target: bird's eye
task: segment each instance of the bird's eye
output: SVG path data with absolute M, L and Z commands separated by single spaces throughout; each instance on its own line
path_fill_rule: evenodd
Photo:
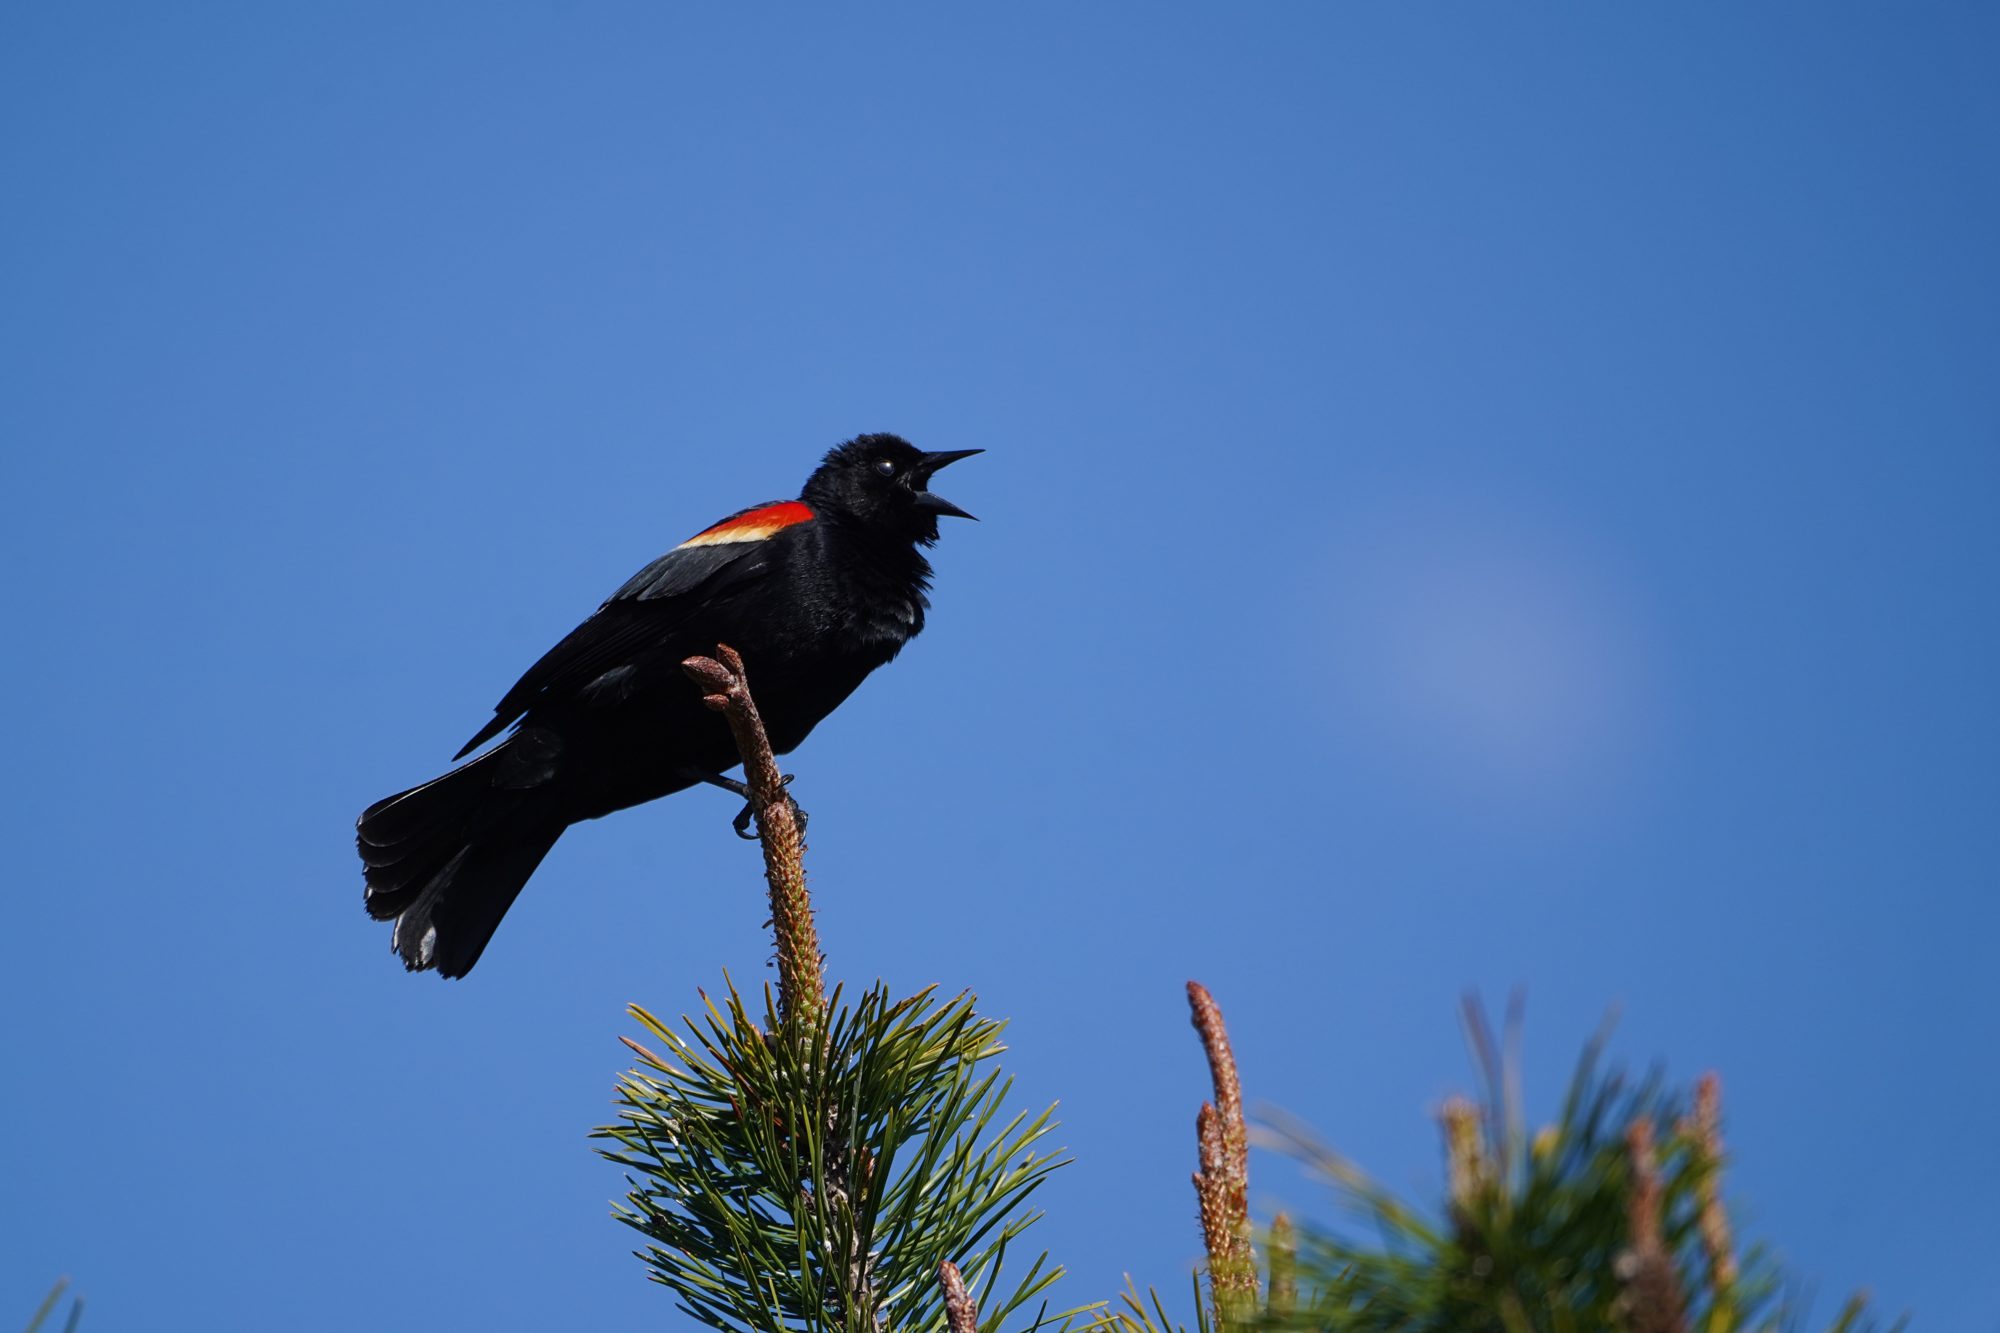
M 875 460 L 874 467 L 877 473 L 885 477 L 893 476 L 897 470 L 894 461 L 886 457 Z

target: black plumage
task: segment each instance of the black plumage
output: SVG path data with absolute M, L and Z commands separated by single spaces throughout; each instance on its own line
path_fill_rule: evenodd
M 356 827 L 370 915 L 395 922 L 391 944 L 409 969 L 463 977 L 476 963 L 509 906 L 566 827 L 713 779 L 739 761 L 726 723 L 704 707 L 679 663 L 727 642 L 743 655 L 774 750 L 786 752 L 923 628 L 931 569 L 921 550 L 937 541 L 940 515 L 971 516 L 927 489 L 936 470 L 977 450 L 925 454 L 892 434 L 860 435 L 828 453 L 796 500 L 755 506 L 723 520 L 646 566 L 525 673 L 459 754 L 460 759 L 515 725 L 500 743 L 428 783 L 380 800 L 363 811 Z

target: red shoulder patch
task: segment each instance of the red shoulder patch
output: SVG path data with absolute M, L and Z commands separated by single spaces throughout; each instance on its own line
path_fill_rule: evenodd
M 800 501 L 787 501 L 753 508 L 727 518 L 680 544 L 680 549 L 730 543 L 758 541 L 767 539 L 782 529 L 814 519 L 815 513 Z

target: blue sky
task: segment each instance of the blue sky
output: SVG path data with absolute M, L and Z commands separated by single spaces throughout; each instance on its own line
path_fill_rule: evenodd
M 729 798 L 701 791 L 571 832 L 465 984 L 404 975 L 362 911 L 351 820 L 366 801 L 435 773 L 526 664 L 655 553 L 747 502 L 792 495 L 823 448 L 864 429 L 986 451 L 943 489 L 985 521 L 946 532 L 930 629 L 793 756 L 833 975 L 973 989 L 1011 1028 L 1022 1103 L 1058 1100 L 1073 1165 L 1042 1196 L 1070 1301 L 1109 1297 L 1128 1273 L 1178 1295 L 1198 1246 L 1188 1177 L 1203 1073 L 1180 986 L 1203 978 L 1231 1018 L 1251 1099 L 1294 1111 L 1394 1186 L 1430 1192 L 1442 1175 L 1431 1112 L 1470 1079 L 1453 1016 L 1461 990 L 1527 991 L 1529 1076 L 1544 1109 L 1609 1005 L 1623 1061 L 1724 1077 L 1739 1220 L 1829 1299 L 1859 1284 L 1933 1328 L 2000 1328 L 1990 1269 L 2000 1033 L 1994 996 L 2000 454 L 2000 19 L 1986 6 L 1057 8 L 722 12 L 583 2 L 496 6 L 13 6 L 0 21 L 0 467 L 9 731 L 0 1308 L 28 1311 L 58 1272 L 74 1274 L 99 1328 L 540 1328 L 677 1319 L 607 1214 L 620 1183 L 583 1137 L 607 1117 L 628 1001 L 677 1012 L 723 975 L 762 976 L 758 857 L 728 833 Z M 1260 1160 L 1257 1205 L 1324 1209 L 1313 1187 Z

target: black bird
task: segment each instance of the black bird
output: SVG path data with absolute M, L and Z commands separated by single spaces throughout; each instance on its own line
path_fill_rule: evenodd
M 925 453 L 892 434 L 867 434 L 830 450 L 796 499 L 747 508 L 709 527 L 646 566 L 525 673 L 456 757 L 461 759 L 518 721 L 516 731 L 491 749 L 430 782 L 378 801 L 362 812 L 356 828 L 370 916 L 395 922 L 390 942 L 407 967 L 459 978 L 471 970 L 520 890 L 567 827 L 706 782 L 743 791 L 720 774 L 740 761 L 726 722 L 704 708 L 679 663 L 726 642 L 742 654 L 774 750 L 791 751 L 877 667 L 891 660 L 923 628 L 932 569 L 919 549 L 936 543 L 940 516 L 973 517 L 927 489 L 934 472 L 981 449 Z

